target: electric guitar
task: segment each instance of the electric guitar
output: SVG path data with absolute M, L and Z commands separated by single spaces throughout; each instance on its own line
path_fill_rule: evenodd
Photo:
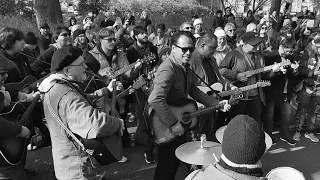
M 245 75 L 245 77 L 250 77 L 256 74 L 263 72 L 269 71 L 273 69 L 275 65 L 284 66 L 282 67 L 287 66 L 291 65 L 291 64 L 290 60 L 283 60 L 282 62 L 273 64 L 273 65 L 266 66 L 262 68 L 257 69 L 244 72 L 243 72 Z
M 189 102 L 181 106 L 175 106 L 169 105 L 170 108 L 177 118 L 178 120 L 184 128 L 185 131 L 191 130 L 196 128 L 198 123 L 198 119 L 197 117 L 202 115 L 216 110 L 223 107 L 225 105 L 223 104 L 219 104 L 215 106 L 203 108 L 198 110 L 197 103 L 193 100 L 189 99 Z M 152 110 L 150 114 L 150 125 L 151 129 L 154 139 L 157 144 L 161 144 L 169 141 L 175 138 L 175 135 L 171 132 L 171 127 L 164 123 L 160 116 L 154 111 L 156 110 Z M 229 100 L 229 104 L 232 105 L 238 102 L 244 96 L 241 94 L 233 94 Z
M 271 82 L 269 81 L 265 81 L 261 80 L 263 81 L 258 81 L 257 83 L 250 85 L 238 88 L 233 90 L 223 91 L 222 92 L 223 86 L 221 83 L 214 83 L 214 84 L 210 86 L 213 90 L 220 92 L 221 93 L 217 93 L 222 97 L 224 97 L 229 96 L 236 93 L 240 90 L 242 92 L 258 88 L 259 87 L 266 87 L 271 85 Z M 200 90 L 208 95 L 213 95 L 213 94 L 212 90 L 209 87 L 199 86 L 198 87 Z
M 153 54 L 148 56 L 147 56 L 144 58 L 131 64 L 124 67 L 116 71 L 114 71 L 111 67 L 107 67 L 103 69 L 98 72 L 101 76 L 105 77 L 105 76 L 109 78 L 109 79 L 113 79 L 126 72 L 134 68 L 135 66 L 138 62 L 145 63 L 153 62 L 156 58 Z
M 22 158 L 26 152 L 27 140 L 29 140 L 24 138 L 10 137 L 1 137 L 0 140 L 0 166 L 11 165 L 16 165 L 20 163 L 22 159 Z M 3 113 L 2 112 L 1 117 L 9 121 L 15 122 L 27 127 L 29 130 L 33 129 L 33 123 L 31 118 L 30 117 L 31 114 L 40 97 L 40 95 L 36 95 L 31 103 L 26 110 L 22 104 L 18 103 L 16 105 L 20 107 L 14 108 L 14 111 L 9 113 Z

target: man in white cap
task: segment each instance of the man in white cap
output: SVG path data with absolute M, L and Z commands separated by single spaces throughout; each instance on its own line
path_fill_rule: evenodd
M 231 47 L 228 45 L 226 39 L 226 35 L 225 31 L 221 28 L 217 28 L 214 33 L 217 37 L 218 46 L 217 46 L 216 50 L 213 55 L 216 60 L 218 67 L 220 63 L 223 60 L 227 53 L 232 51 Z
M 201 32 L 202 34 L 203 28 L 202 30 L 203 23 L 201 18 L 197 18 L 199 19 L 195 19 L 193 25 L 195 29 L 194 36 L 194 37 L 198 39 L 199 38 L 201 37 Z

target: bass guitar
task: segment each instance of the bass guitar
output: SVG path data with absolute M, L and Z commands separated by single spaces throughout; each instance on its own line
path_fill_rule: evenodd
M 169 105 L 170 108 L 177 118 L 183 127 L 185 131 L 192 130 L 196 128 L 198 123 L 198 116 L 204 115 L 205 114 L 216 110 L 223 107 L 225 105 L 223 104 L 219 104 L 215 106 L 203 108 L 198 110 L 198 109 L 197 105 L 195 101 L 190 99 L 187 103 L 181 106 L 175 106 Z M 158 114 L 153 110 L 152 110 L 150 114 L 150 124 L 152 135 L 153 133 L 154 140 L 157 144 L 161 144 L 169 141 L 175 138 L 176 136 L 172 133 L 171 128 L 170 126 L 166 125 Z M 236 103 L 241 99 L 243 98 L 243 94 L 235 94 L 231 96 L 229 100 L 229 104 L 232 105 Z
M 16 165 L 20 163 L 22 159 L 26 152 L 26 148 L 28 139 L 23 138 L 9 137 L 1 137 L 0 140 L 0 166 L 11 165 Z M 30 117 L 31 114 L 41 95 L 37 94 L 34 98 L 32 102 L 26 110 L 22 104 L 18 103 L 16 104 L 17 108 L 14 108 L 15 112 L 6 113 L 2 113 L 1 116 L 3 118 L 10 121 L 15 122 L 27 127 L 29 130 L 33 129 L 33 123 L 31 118 Z

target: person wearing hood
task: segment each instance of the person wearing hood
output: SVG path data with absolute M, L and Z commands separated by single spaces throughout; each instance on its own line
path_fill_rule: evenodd
M 121 143 L 121 136 L 124 125 L 123 120 L 106 114 L 92 105 L 92 96 L 88 96 L 79 88 L 79 84 L 84 81 L 87 77 L 85 72 L 87 67 L 82 56 L 83 52 L 80 48 L 71 46 L 58 49 L 53 55 L 51 65 L 51 75 L 42 81 L 38 89 L 43 95 L 43 100 L 45 116 L 51 136 L 52 144 L 52 153 L 56 178 L 61 180 L 72 179 L 93 179 L 102 180 L 106 172 L 106 166 L 101 165 L 78 146 L 74 144 L 75 142 L 69 136 L 64 129 L 58 122 L 57 116 L 68 127 L 71 132 L 82 138 L 87 139 L 110 137 L 105 144 L 108 150 L 104 156 L 108 157 L 108 162 L 114 162 L 118 159 L 121 159 L 123 150 Z M 107 92 L 112 91 L 113 87 L 109 85 L 99 96 L 104 96 Z
M 188 175 L 185 180 L 267 180 L 268 178 L 263 177 L 262 165 L 261 161 L 262 157 L 266 154 L 267 150 L 272 146 L 272 141 L 270 137 L 264 132 L 260 124 L 254 119 L 246 115 L 238 115 L 232 119 L 225 129 L 223 133 L 216 137 L 222 144 L 222 154 L 219 161 L 217 163 L 211 164 L 206 168 L 202 170 L 197 170 Z
M 214 33 L 215 36 L 216 34 L 218 45 L 213 55 L 213 56 L 216 60 L 218 66 L 219 66 L 222 60 L 223 60 L 227 53 L 231 52 L 232 51 L 230 47 L 227 43 L 226 38 L 226 34 L 224 30 L 222 29 L 216 29 Z
M 81 29 L 78 29 L 74 31 L 73 36 L 73 46 L 79 47 L 81 49 L 85 52 L 90 51 L 93 47 L 94 46 L 91 42 L 90 44 L 89 41 L 85 34 L 85 31 Z
M 50 45 L 49 50 L 48 48 L 45 52 L 41 53 L 37 60 L 32 64 L 31 65 L 32 70 L 36 72 L 35 73 L 36 77 L 40 79 L 41 78 L 50 73 L 50 69 L 52 57 L 55 51 L 63 47 L 70 46 L 72 45 L 72 42 L 69 29 L 65 27 L 57 27 L 57 28 L 53 36 L 55 43 Z

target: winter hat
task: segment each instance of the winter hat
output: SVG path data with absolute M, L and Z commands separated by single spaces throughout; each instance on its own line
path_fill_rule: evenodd
M 85 34 L 85 30 L 81 29 L 76 29 L 73 33 L 73 39 L 76 39 L 79 35 L 84 34 Z
M 222 150 L 223 154 L 220 158 L 231 167 L 251 167 L 257 164 L 263 156 L 265 154 L 266 150 L 270 148 L 272 144 L 272 140 L 263 130 L 259 122 L 258 122 L 249 116 L 245 115 L 238 115 L 233 118 L 227 126 L 227 127 L 222 130 L 222 133 L 218 130 L 216 134 L 218 141 L 222 142 Z
M 59 71 L 63 69 L 64 67 L 68 66 L 73 62 L 84 53 L 83 52 L 80 48 L 73 46 L 69 46 L 71 47 L 64 47 L 55 51 L 52 57 L 51 68 L 51 72 Z
M 24 36 L 24 40 L 26 44 L 37 45 L 37 39 L 34 33 L 33 32 L 29 32 Z
M 84 54 L 84 59 L 85 63 L 88 67 L 87 70 L 93 71 L 96 75 L 100 69 L 100 64 L 92 54 L 88 52 L 86 52 L 85 56 Z
M 161 59 L 162 55 L 164 55 L 165 53 L 169 53 L 170 55 L 171 49 L 170 47 L 164 47 L 162 48 L 161 48 L 158 54 L 158 55 Z
M 194 26 L 198 25 L 199 24 L 203 24 L 202 19 L 198 18 L 199 19 L 195 19 L 193 25 Z
M 225 37 L 226 35 L 225 31 L 222 29 L 216 29 L 214 33 L 214 35 L 216 35 L 218 37 Z
M 45 29 L 45 28 L 49 29 L 49 25 L 45 22 L 43 23 L 41 23 L 39 27 L 40 27 L 41 30 L 41 28 Z

